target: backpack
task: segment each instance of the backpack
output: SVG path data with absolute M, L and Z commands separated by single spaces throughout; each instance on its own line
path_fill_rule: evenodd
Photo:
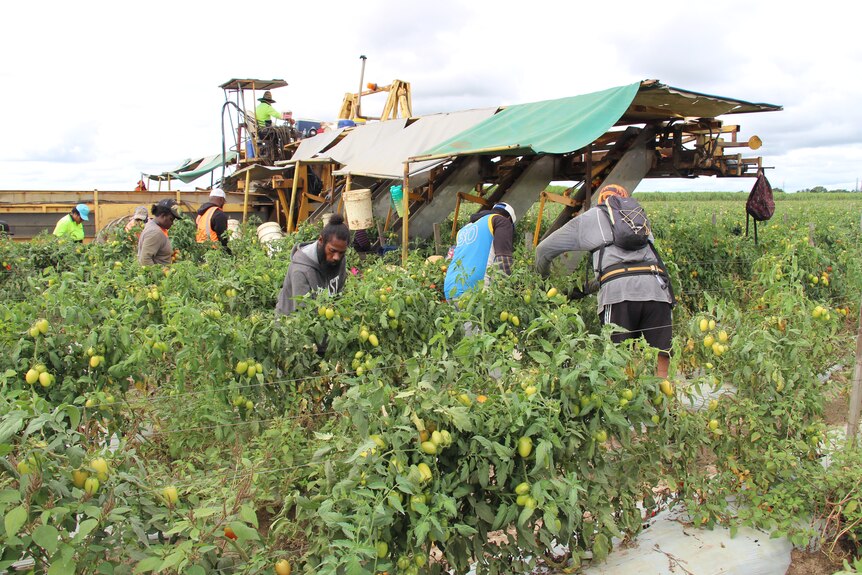
M 672 285 L 664 263 L 650 239 L 651 233 L 651 225 L 648 217 L 644 209 L 636 199 L 629 197 L 609 196 L 601 206 L 608 216 L 612 231 L 612 241 L 608 242 L 599 249 L 598 266 L 598 273 L 600 284 L 606 282 L 605 276 L 617 277 L 636 274 L 657 274 L 665 281 L 670 293 L 672 307 L 676 302 Z M 649 246 L 655 258 L 658 265 L 641 265 L 626 263 L 617 264 L 604 270 L 602 262 L 605 248 L 613 244 L 623 250 L 634 251 Z
M 771 186 L 764 174 L 762 170 L 758 172 L 757 178 L 746 202 L 746 236 L 748 236 L 749 222 L 749 218 L 754 219 L 754 231 L 755 245 L 758 241 L 757 230 L 757 221 L 768 221 L 773 215 L 775 210 L 775 205 Z
M 651 228 L 649 220 L 643 208 L 636 199 L 629 197 L 609 196 L 603 204 L 611 224 L 613 239 L 612 244 L 622 249 L 631 251 L 645 247 L 649 242 L 649 237 L 651 233 Z

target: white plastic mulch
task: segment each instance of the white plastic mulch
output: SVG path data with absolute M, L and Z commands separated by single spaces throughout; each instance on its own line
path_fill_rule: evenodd
M 684 511 L 665 511 L 653 518 L 629 548 L 615 548 L 604 563 L 588 566 L 582 572 L 587 575 L 784 575 L 790 566 L 792 545 L 786 538 L 771 539 L 768 533 L 742 527 L 732 539 L 729 529 L 720 527 L 710 530 L 686 526 Z

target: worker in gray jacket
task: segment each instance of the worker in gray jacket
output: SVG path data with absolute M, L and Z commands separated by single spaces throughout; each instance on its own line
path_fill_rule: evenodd
M 168 236 L 168 231 L 172 226 L 174 221 L 183 217 L 180 207 L 173 199 L 163 199 L 151 207 L 153 218 L 146 223 L 138 239 L 137 254 L 138 261 L 142 266 L 155 265 L 166 265 L 172 263 L 174 252 L 171 241 Z
M 596 206 L 573 219 L 551 234 L 536 247 L 536 268 L 543 277 L 548 277 L 552 260 L 563 253 L 570 251 L 588 251 L 592 253 L 597 282 L 591 282 L 592 290 L 585 286 L 584 291 L 574 293 L 574 297 L 581 297 L 598 287 L 598 311 L 602 324 L 614 323 L 627 331 L 612 335 L 614 343 L 643 336 L 649 344 L 660 351 L 656 373 L 660 377 L 667 377 L 672 335 L 672 307 L 674 302 L 672 290 L 665 268 L 653 246 L 651 232 L 645 245 L 636 249 L 625 249 L 614 243 L 614 228 L 606 202 L 611 195 L 627 199 L 629 193 L 620 185 L 606 185 L 599 191 Z
M 345 254 L 351 236 L 342 215 L 334 214 L 316 241 L 295 245 L 292 251 L 290 264 L 277 300 L 276 311 L 281 314 L 288 315 L 295 311 L 297 306 L 296 299 L 308 293 L 314 293 L 320 290 L 327 290 L 330 295 L 338 294 L 343 290 L 346 274 Z

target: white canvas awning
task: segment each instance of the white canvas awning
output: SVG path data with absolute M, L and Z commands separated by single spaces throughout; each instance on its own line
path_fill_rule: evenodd
M 344 131 L 344 127 L 337 130 L 325 131 L 312 137 L 301 140 L 300 144 L 290 160 L 292 162 L 299 160 L 306 160 L 311 159 L 324 150 Z
M 343 161 L 336 156 L 336 148 L 348 143 L 353 147 L 352 137 L 360 130 L 356 130 L 330 151 L 329 155 L 343 164 L 342 168 L 334 172 L 337 175 L 363 175 L 382 178 L 403 178 L 404 163 L 409 157 L 414 156 L 481 122 L 495 113 L 498 108 L 486 108 L 425 116 L 414 120 L 401 130 L 389 132 L 369 145 L 364 143 L 351 149 L 351 153 Z M 410 174 L 416 174 L 439 164 L 442 160 L 413 163 L 410 167 Z M 367 126 L 385 126 L 393 121 L 389 121 Z
M 407 123 L 407 119 L 400 118 L 386 121 L 370 123 L 365 125 L 352 128 L 341 141 L 326 152 L 322 157 L 327 157 L 344 166 L 350 165 L 353 160 L 364 155 L 368 152 L 376 150 L 380 147 L 386 145 L 402 131 Z

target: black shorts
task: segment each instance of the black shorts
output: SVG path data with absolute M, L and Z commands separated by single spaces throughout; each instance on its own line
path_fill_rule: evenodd
M 605 306 L 605 312 L 599 316 L 602 324 L 613 323 L 629 331 L 612 334 L 612 341 L 619 343 L 625 340 L 637 338 L 643 336 L 649 345 L 662 351 L 666 356 L 669 352 L 671 347 L 672 333 L 672 307 L 670 303 L 653 301 L 628 301 Z

